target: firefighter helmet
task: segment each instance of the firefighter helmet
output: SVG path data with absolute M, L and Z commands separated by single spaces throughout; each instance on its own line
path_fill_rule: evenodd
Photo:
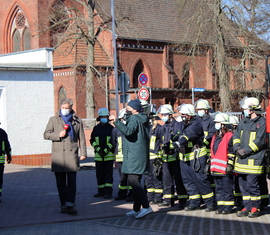
M 229 115 L 225 113 L 217 112 L 215 116 L 215 117 L 214 121 L 217 122 L 224 124 L 230 124 L 229 119 Z
M 229 115 L 229 123 L 232 125 L 238 125 L 239 123 L 239 118 L 237 116 Z
M 99 118 L 101 116 L 109 116 L 109 112 L 107 108 L 103 107 L 98 110 L 98 114 Z
M 179 113 L 188 115 L 193 116 L 195 116 L 196 115 L 194 106 L 191 104 L 186 104 L 184 103 L 178 107 L 177 110 L 179 110 Z
M 239 103 L 242 109 L 248 109 L 252 110 L 261 109 L 260 103 L 258 99 L 254 97 L 244 97 Z
M 140 100 L 141 104 L 143 109 L 148 107 L 148 102 L 145 100 Z
M 121 109 L 119 112 L 118 117 L 120 119 L 124 118 L 124 117 L 126 113 L 126 108 L 124 108 L 125 109 Z
M 194 105 L 196 109 L 210 109 L 210 106 L 208 101 L 203 99 L 198 99 L 200 100 L 196 101 Z
M 157 112 L 157 113 L 164 114 L 173 114 L 174 112 L 172 106 L 169 104 L 163 104 L 165 105 L 161 105 Z

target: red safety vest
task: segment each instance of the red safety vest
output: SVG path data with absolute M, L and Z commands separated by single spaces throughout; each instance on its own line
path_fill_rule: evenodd
M 226 170 L 228 158 L 228 144 L 233 134 L 231 132 L 227 132 L 223 137 L 220 143 L 216 152 L 215 154 L 213 150 L 215 140 L 216 138 L 216 134 L 214 135 L 212 139 L 210 148 L 211 150 L 211 166 L 210 171 L 213 172 L 217 172 L 221 173 L 226 174 Z

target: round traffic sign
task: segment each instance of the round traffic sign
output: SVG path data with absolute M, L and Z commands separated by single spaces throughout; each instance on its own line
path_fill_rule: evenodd
M 142 88 L 138 91 L 138 95 L 139 99 L 146 100 L 149 98 L 149 93 L 148 89 L 144 88 Z
M 148 78 L 146 74 L 141 73 L 138 77 L 139 82 L 142 86 L 143 85 L 147 84 L 148 80 Z

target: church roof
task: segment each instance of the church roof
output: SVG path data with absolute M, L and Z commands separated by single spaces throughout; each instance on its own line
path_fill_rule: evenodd
M 214 28 L 214 16 L 212 11 L 206 1 L 188 0 L 121 0 L 116 0 L 114 8 L 116 24 L 116 33 L 118 38 L 167 42 L 176 43 L 187 43 L 206 44 L 213 44 L 216 37 L 216 34 Z M 223 15 L 223 28 L 225 36 L 225 44 L 235 47 L 243 46 L 237 38 L 236 30 L 229 19 Z M 107 0 L 96 1 L 96 10 L 103 20 L 106 21 L 111 17 L 111 3 Z M 106 25 L 111 29 L 111 22 Z

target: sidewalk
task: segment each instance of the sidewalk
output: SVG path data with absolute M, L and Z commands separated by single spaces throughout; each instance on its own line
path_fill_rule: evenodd
M 56 188 L 54 175 L 50 170 L 50 166 L 34 167 L 6 164 L 4 178 L 2 201 L 0 204 L 0 235 L 31 234 L 35 235 L 46 234 L 50 235 L 55 234 L 93 234 L 98 235 L 104 234 L 131 235 L 140 233 L 141 234 L 220 234 L 270 234 L 270 217 L 269 212 L 255 219 L 245 218 L 238 218 L 235 214 L 225 215 L 217 215 L 213 212 L 208 213 L 203 210 L 190 212 L 182 211 L 178 211 L 177 204 L 171 208 L 160 208 L 157 206 L 153 206 L 154 213 L 149 215 L 144 218 L 137 220 L 134 218 L 125 217 L 125 213 L 132 209 L 132 203 L 128 203 L 123 201 L 106 200 L 92 197 L 97 191 L 92 149 L 89 149 L 89 157 L 86 162 L 81 163 L 82 170 L 77 174 L 77 188 L 76 207 L 78 214 L 74 216 L 60 213 L 58 194 Z M 116 168 L 114 171 L 114 197 L 116 197 L 119 178 Z

